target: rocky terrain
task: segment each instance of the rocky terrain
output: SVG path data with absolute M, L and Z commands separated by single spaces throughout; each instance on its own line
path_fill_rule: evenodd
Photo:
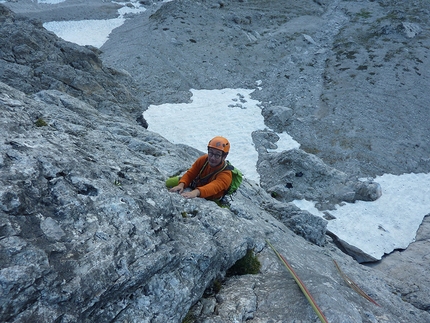
M 429 5 L 428 1 L 335 1 L 331 0 L 305 1 L 247 1 L 173 1 L 165 4 L 157 11 L 150 10 L 116 29 L 102 49 L 104 63 L 129 71 L 142 87 L 138 94 L 143 102 L 153 104 L 182 101 L 190 96 L 189 89 L 236 88 L 257 88 L 256 81 L 261 81 L 260 88 L 252 95 L 267 108 L 276 107 L 290 108 L 293 112 L 292 117 L 273 128 L 287 130 L 305 151 L 316 155 L 339 170 L 365 177 L 387 173 L 428 172 L 430 168 L 429 143 L 430 124 L 424 121 L 429 117 L 427 92 L 429 81 Z
M 287 258 L 310 290 L 329 322 L 430 322 L 430 282 L 428 277 L 429 221 L 425 219 L 414 242 L 406 251 L 396 252 L 372 267 L 360 265 L 326 234 L 325 222 L 287 203 L 293 198 L 280 190 L 276 199 L 265 188 L 273 187 L 286 170 L 280 161 L 290 158 L 296 172 L 306 165 L 321 189 L 313 191 L 306 182 L 298 193 L 320 201 L 322 208 L 336 202 L 378 198 L 377 182 L 358 185 L 357 176 L 370 177 L 381 173 L 430 172 L 428 89 L 429 51 L 429 3 L 424 1 L 326 1 L 177 1 L 148 4 L 148 10 L 116 29 L 102 49 L 73 45 L 44 30 L 41 23 L 55 16 L 64 19 L 82 19 L 86 16 L 105 18 L 115 15 L 115 4 L 91 2 L 89 6 L 66 1 L 67 15 L 62 16 L 61 5 L 53 10 L 18 2 L 7 4 L 16 14 L 0 4 L 0 153 L 0 321 L 14 322 L 178 322 L 191 317 L 196 322 L 316 322 L 318 318 L 289 274 L 266 243 L 267 239 Z M 186 200 L 165 190 L 164 178 L 185 170 L 200 153 L 190 147 L 171 144 L 158 134 L 148 131 L 141 113 L 150 104 L 188 101 L 189 89 L 235 87 L 256 88 L 259 79 L 262 87 L 254 95 L 264 103 L 266 124 L 276 130 L 287 129 L 302 146 L 303 150 L 270 155 L 264 147 L 273 140 L 270 133 L 253 134 L 259 153 L 261 184 L 245 181 L 228 208 L 220 208 L 215 203 L 199 199 Z M 257 274 L 227 275 L 227 271 L 250 250 L 258 256 L 261 266 Z M 335 259 L 344 272 L 381 306 L 368 302 L 347 285 L 334 266 Z

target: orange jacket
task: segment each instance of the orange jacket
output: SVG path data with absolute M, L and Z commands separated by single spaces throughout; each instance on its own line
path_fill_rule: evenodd
M 200 197 L 212 200 L 218 199 L 222 197 L 231 185 L 232 179 L 232 172 L 229 170 L 224 170 L 210 178 L 208 183 L 201 186 L 197 185 L 200 192 Z M 208 158 L 207 153 L 197 159 L 191 167 L 182 177 L 179 182 L 184 183 L 185 187 L 189 187 L 190 185 L 197 176 Z M 201 178 L 222 168 L 224 164 L 222 163 L 219 167 L 212 168 L 208 163 L 200 176 Z

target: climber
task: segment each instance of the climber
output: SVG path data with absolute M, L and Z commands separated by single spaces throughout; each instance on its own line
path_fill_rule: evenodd
M 186 198 L 193 198 L 198 197 L 205 198 L 209 200 L 217 200 L 223 197 L 230 187 L 232 180 L 232 173 L 229 169 L 228 164 L 225 160 L 230 150 L 230 143 L 226 138 L 218 136 L 210 140 L 207 147 L 208 149 L 208 153 L 198 158 L 187 172 L 179 179 L 179 183 L 168 191 L 173 192 L 177 192 Z M 191 191 L 184 190 L 189 187 Z

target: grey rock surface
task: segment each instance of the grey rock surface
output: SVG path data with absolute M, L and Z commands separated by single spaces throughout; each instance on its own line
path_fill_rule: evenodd
M 283 132 L 286 128 L 293 120 L 294 111 L 290 108 L 281 106 L 271 106 L 267 107 L 262 107 L 262 114 L 265 120 L 265 124 L 275 131 L 278 132 Z
M 324 224 L 272 197 L 255 183 L 245 182 L 227 210 L 201 199 L 186 200 L 165 190 L 164 178 L 185 170 L 201 152 L 179 145 L 173 145 L 159 135 L 146 130 L 136 120 L 136 112 L 150 104 L 187 101 L 190 88 L 256 87 L 256 80 L 262 80 L 262 87 L 254 95 L 273 111 L 280 107 L 290 108 L 294 115 L 266 122 L 283 123 L 304 149 L 320 158 L 338 177 L 367 176 L 389 172 L 429 171 L 428 111 L 426 107 L 428 78 L 424 71 L 428 70 L 428 1 L 377 1 L 247 1 L 184 1 L 155 4 L 145 13 L 128 21 L 114 32 L 100 53 L 93 48 L 84 48 L 62 41 L 42 29 L 40 23 L 15 17 L 0 4 L 2 35 L 17 36 L 1 44 L 0 95 L 0 320 L 8 322 L 180 322 L 191 309 L 196 322 L 224 322 L 317 321 L 317 317 L 298 288 L 264 240 L 268 239 L 291 263 L 310 290 L 330 322 L 430 322 L 428 292 L 428 222 L 426 217 L 417 240 L 406 251 L 389 256 L 372 269 L 358 264 L 339 250 L 329 237 L 324 237 Z M 57 5 L 56 16 L 66 5 L 69 19 L 84 17 L 84 13 L 101 18 L 113 15 L 112 4 L 91 2 L 91 9 L 72 1 Z M 263 265 L 259 274 L 225 278 L 226 271 L 249 250 L 254 249 Z M 346 274 L 383 307 L 377 307 L 365 300 L 345 284 L 333 264 L 334 258 Z M 48 21 L 52 12 L 42 6 L 7 3 L 26 16 Z M 66 74 L 70 79 L 89 80 L 90 87 L 74 89 L 72 81 L 63 79 Z M 218 293 L 201 298 L 216 281 L 224 282 Z M 273 143 L 273 136 L 262 133 L 259 137 L 266 145 L 261 153 Z M 365 197 L 360 187 L 352 186 L 352 193 Z M 78 58 L 87 66 L 69 64 Z M 340 191 L 327 184 L 334 193 Z
M 115 30 L 102 48 L 104 63 L 129 71 L 140 86 L 139 97 L 144 104 L 158 104 L 166 102 L 187 102 L 190 96 L 189 89 L 247 88 L 256 90 L 252 95 L 269 111 L 279 107 L 292 109 L 293 116 L 284 129 L 302 145 L 302 149 L 319 157 L 327 164 L 341 171 L 360 177 L 372 177 L 386 173 L 429 172 L 430 130 L 427 92 L 429 80 L 425 71 L 429 70 L 429 1 L 287 1 L 202 1 L 179 0 L 167 3 L 157 10 L 153 7 Z M 405 31 L 404 24 L 416 24 L 423 31 L 410 38 Z M 309 42 L 304 35 L 311 37 L 314 42 Z
M 116 70 L 104 66 L 99 56 L 100 50 L 91 46 L 83 47 L 73 43 L 63 41 L 54 34 L 46 31 L 39 20 L 25 18 L 21 19 L 16 19 L 14 14 L 7 10 L 5 6 L 0 6 L 0 27 L 2 36 L 0 40 L 0 80 L 28 94 L 35 93 L 42 90 L 57 90 L 67 93 L 88 103 L 102 112 L 117 113 L 119 108 L 124 113 L 132 114 L 137 118 L 141 111 L 141 105 L 133 94 L 134 84 L 129 72 Z
M 260 153 L 257 168 L 262 177 L 261 182 L 262 187 L 273 194 L 276 198 L 285 202 L 290 202 L 296 199 L 319 200 L 322 210 L 344 201 L 349 202 L 354 202 L 360 200 L 370 201 L 375 200 L 381 196 L 382 192 L 379 184 L 372 182 L 364 182 L 352 178 L 345 173 L 331 167 L 326 164 L 320 159 L 314 155 L 307 153 L 300 149 L 293 149 L 288 151 L 284 151 L 280 153 Z
M 285 319 L 315 320 L 315 315 L 300 291 L 279 263 L 275 255 L 266 245 L 267 238 L 292 262 L 322 307 L 330 321 L 354 321 L 368 317 L 386 317 L 391 322 L 426 322 L 430 315 L 417 309 L 394 294 L 383 274 L 358 264 L 331 244 L 326 247 L 319 247 L 296 235 L 262 208 L 273 199 L 254 183 L 245 182 L 228 209 L 218 207 L 215 203 L 201 199 L 185 200 L 179 195 L 167 192 L 163 182 L 171 168 L 178 170 L 194 161 L 181 146 L 175 146 L 125 117 L 104 114 L 82 101 L 55 90 L 42 91 L 29 96 L 0 82 L 1 123 L 2 129 L 0 181 L 1 238 L 0 243 L 1 320 L 11 322 L 92 322 L 96 321 L 167 322 L 180 322 L 192 305 L 198 303 L 206 289 L 250 249 L 257 251 L 263 265 L 259 275 L 228 279 L 216 299 L 217 310 L 212 312 L 207 308 L 202 318 L 215 319 L 222 307 L 221 321 L 280 318 Z M 331 259 L 336 259 L 384 308 L 372 306 L 342 283 Z M 36 116 L 43 116 L 46 126 L 36 126 Z M 273 298 L 273 292 L 280 297 L 276 303 Z
M 255 184 L 245 182 L 228 209 L 218 207 L 215 203 L 201 199 L 185 200 L 177 194 L 167 192 L 164 186 L 167 169 L 164 165 L 174 165 L 177 170 L 193 161 L 181 146 L 177 147 L 126 118 L 102 114 L 86 103 L 59 91 L 42 91 L 30 96 L 1 83 L 2 134 L 6 134 L 1 143 L 1 260 L 1 320 L 6 321 L 71 322 L 118 321 L 147 322 L 180 322 L 193 304 L 198 303 L 205 290 L 250 249 L 255 249 L 263 265 L 260 274 L 228 279 L 216 299 L 216 311 L 206 307 L 207 322 L 219 317 L 222 322 L 279 319 L 315 320 L 315 315 L 298 288 L 279 263 L 274 253 L 266 246 L 265 239 L 269 239 L 293 264 L 331 321 L 366 321 L 367 317 L 386 317 L 389 322 L 424 322 L 430 318 L 428 313 L 418 310 L 394 293 L 383 274 L 358 264 L 329 243 L 327 247 L 319 247 L 296 235 L 262 208 L 273 199 Z M 331 259 L 336 259 L 346 271 L 351 276 L 384 307 L 380 308 L 369 304 L 345 285 L 336 271 Z M 36 127 L 35 120 L 38 115 L 43 116 L 47 126 Z
M 397 293 L 401 294 L 403 299 L 409 302 L 418 308 L 424 309 L 428 311 L 428 307 L 430 295 L 430 278 L 424 266 L 420 266 L 420 263 L 429 263 L 430 257 L 428 252 L 430 243 L 430 214 L 425 217 L 422 225 L 417 233 L 416 241 L 405 250 L 400 251 L 396 251 L 391 254 L 382 261 L 369 265 L 386 273 L 392 280 L 391 284 L 395 287 Z
M 264 203 L 262 207 L 273 216 L 280 221 L 295 233 L 303 237 L 309 241 L 320 246 L 324 246 L 326 243 L 327 221 L 308 212 L 302 210 L 293 204 L 287 203 L 281 203 L 274 199 L 274 200 Z

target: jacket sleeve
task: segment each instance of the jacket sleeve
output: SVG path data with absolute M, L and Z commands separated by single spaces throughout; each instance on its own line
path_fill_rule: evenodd
M 191 167 L 181 178 L 179 182 L 180 183 L 184 183 L 184 188 L 189 187 L 189 186 L 192 182 L 198 175 L 206 160 L 207 155 L 202 155 L 197 159 Z

